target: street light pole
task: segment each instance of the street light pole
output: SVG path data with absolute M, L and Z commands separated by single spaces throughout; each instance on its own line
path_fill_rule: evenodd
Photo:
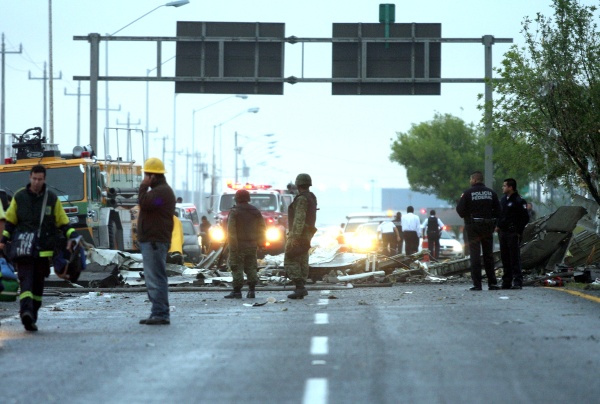
M 196 140 L 195 127 L 195 117 L 196 113 L 203 110 L 213 106 L 224 101 L 234 98 L 247 99 L 249 96 L 242 94 L 236 94 L 238 95 L 229 96 L 212 103 L 203 107 L 196 109 L 192 110 L 192 152 L 196 153 L 195 138 Z M 200 178 L 199 184 L 198 188 L 200 196 L 199 207 L 200 212 L 204 212 L 203 207 L 204 193 L 204 189 L 202 178 Z M 192 190 L 192 201 L 194 204 L 198 200 L 196 196 L 196 186 L 195 188 L 196 181 L 194 180 L 196 171 L 194 168 L 191 182 L 194 184 L 194 188 Z M 199 167 L 201 170 L 202 164 L 202 157 L 200 154 L 199 159 Z M 203 175 L 203 171 L 200 171 L 199 176 L 200 177 Z
M 241 112 L 229 119 L 217 125 L 213 125 L 213 136 L 212 159 L 212 167 L 211 190 L 211 195 L 215 195 L 216 189 L 216 157 L 215 150 L 216 130 L 218 126 L 219 130 L 223 125 L 240 116 L 245 113 L 259 113 L 259 107 L 254 107 L 248 109 Z M 220 161 L 221 169 L 222 174 L 222 161 Z
M 136 22 L 153 12 L 162 7 L 180 7 L 189 3 L 189 0 L 175 0 L 158 6 L 129 23 L 113 33 L 105 35 L 110 38 Z M 97 150 L 97 121 L 98 107 L 94 108 L 96 109 L 90 108 L 90 143 L 94 150 Z M 108 80 L 106 80 L 105 87 L 106 119 L 106 125 L 108 128 L 109 116 L 109 101 Z M 98 64 L 97 55 L 95 60 L 94 52 L 98 51 L 94 49 L 91 50 L 92 56 L 91 72 L 100 68 L 96 65 Z M 108 78 L 108 40 L 106 40 L 105 49 L 105 74 Z M 97 106 L 97 88 L 89 91 L 92 95 L 90 103 Z M 92 78 L 93 74 L 90 74 L 90 87 L 95 87 L 98 85 L 92 82 Z M 92 40 L 92 48 L 96 45 Z M 100 39 L 92 38 L 96 40 Z M 97 76 L 95 80 L 97 81 Z

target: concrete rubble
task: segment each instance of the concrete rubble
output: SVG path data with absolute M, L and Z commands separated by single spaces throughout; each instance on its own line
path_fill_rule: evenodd
M 564 206 L 528 225 L 524 233 L 521 251 L 522 263 L 527 285 L 541 284 L 546 280 L 558 277 L 591 283 L 600 280 L 600 211 L 597 204 L 583 198 L 576 198 L 574 206 Z M 470 272 L 469 258 L 437 262 L 429 261 L 429 251 L 425 249 L 408 257 L 402 254 L 389 257 L 373 253 L 364 254 L 345 252 L 338 244 L 326 246 L 312 248 L 309 257 L 309 277 L 313 283 L 354 285 L 358 284 L 381 285 L 390 285 L 396 282 L 419 281 L 437 283 L 468 276 Z M 138 254 L 119 251 L 91 248 L 88 252 L 88 266 L 79 279 L 80 285 L 92 288 L 138 287 L 144 285 L 142 256 Z M 227 271 L 225 255 L 221 249 L 210 253 L 197 266 L 167 264 L 170 286 L 231 287 L 232 275 Z M 283 266 L 283 254 L 275 256 L 269 256 L 259 259 L 259 271 L 260 283 L 264 286 L 284 286 L 289 284 Z M 502 271 L 499 251 L 494 251 L 497 271 Z M 60 286 L 66 286 L 65 281 L 59 280 Z

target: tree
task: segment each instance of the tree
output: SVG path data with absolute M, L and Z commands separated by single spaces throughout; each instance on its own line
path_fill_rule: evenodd
M 600 64 L 600 37 L 595 20 L 596 6 L 582 6 L 577 0 L 553 0 L 554 17 L 546 17 L 538 13 L 534 21 L 524 18 L 522 31 L 525 38 L 525 47 L 514 46 L 506 53 L 501 67 L 497 69 L 498 79 L 493 80 L 495 95 L 493 118 L 494 136 L 503 138 L 507 141 L 528 146 L 528 158 L 535 158 L 544 173 L 543 180 L 554 185 L 560 184 L 573 194 L 584 188 L 596 202 L 600 203 L 598 176 L 598 165 L 600 161 Z
M 483 169 L 485 137 L 481 129 L 465 122 L 460 118 L 447 114 L 436 113 L 432 121 L 412 125 L 407 133 L 397 133 L 397 138 L 392 144 L 391 161 L 397 162 L 406 168 L 410 188 L 416 191 L 434 195 L 454 205 L 462 191 L 467 188 L 469 175 L 474 171 Z M 526 146 L 499 137 L 497 142 L 495 137 L 491 139 L 494 149 L 500 151 L 495 154 L 496 165 L 494 171 L 495 177 L 506 178 L 510 177 L 519 178 L 519 183 L 526 184 L 532 177 L 534 170 L 530 160 L 513 158 L 513 156 L 519 155 Z
M 390 161 L 397 162 L 406 168 L 409 184 L 413 190 L 429 194 L 433 194 L 453 205 L 460 196 L 461 191 L 467 187 L 467 179 L 471 172 L 483 166 L 484 145 L 481 139 L 481 133 L 471 124 L 467 124 L 461 119 L 448 114 L 443 114 L 436 113 L 432 121 L 412 125 L 407 133 L 397 133 L 397 139 L 392 142 L 392 152 L 390 156 Z

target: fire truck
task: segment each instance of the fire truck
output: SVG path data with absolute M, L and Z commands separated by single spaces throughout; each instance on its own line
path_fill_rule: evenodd
M 209 230 L 210 250 L 216 250 L 224 245 L 227 239 L 227 220 L 231 209 L 235 204 L 234 196 L 238 189 L 246 189 L 250 195 L 250 203 L 260 211 L 265 221 L 266 227 L 264 252 L 271 255 L 276 255 L 281 253 L 285 250 L 286 234 L 288 227 L 288 208 L 294 199 L 294 194 L 282 189 L 275 189 L 270 185 L 246 183 L 242 184 L 229 182 L 224 192 L 220 195 L 211 196 L 209 213 L 215 213 L 216 222 Z
M 61 154 L 57 144 L 47 143 L 40 127 L 27 129 L 22 135 L 13 135 L 15 141 L 12 146 L 14 151 L 13 156 L 6 159 L 0 167 L 0 187 L 10 196 L 29 183 L 30 169 L 35 165 L 40 164 L 46 167 L 46 186 L 58 196 L 71 223 L 88 243 L 100 248 L 108 248 L 129 251 L 137 250 L 135 239 L 135 225 L 137 217 L 137 203 L 139 186 L 142 180 L 142 166 L 133 160 L 127 161 L 120 157 L 112 158 L 108 156 L 102 160 L 98 159 L 90 146 L 75 146 L 70 154 Z

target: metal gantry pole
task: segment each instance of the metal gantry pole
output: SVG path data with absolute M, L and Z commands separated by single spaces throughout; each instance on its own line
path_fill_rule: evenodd
M 482 42 L 484 46 L 485 58 L 485 134 L 486 142 L 485 146 L 484 177 L 485 185 L 490 188 L 493 188 L 494 181 L 493 174 L 493 150 L 490 139 L 490 136 L 492 128 L 492 113 L 493 109 L 492 102 L 492 85 L 491 81 L 492 77 L 492 46 L 494 43 L 494 37 L 491 35 L 486 35 L 482 37 Z

